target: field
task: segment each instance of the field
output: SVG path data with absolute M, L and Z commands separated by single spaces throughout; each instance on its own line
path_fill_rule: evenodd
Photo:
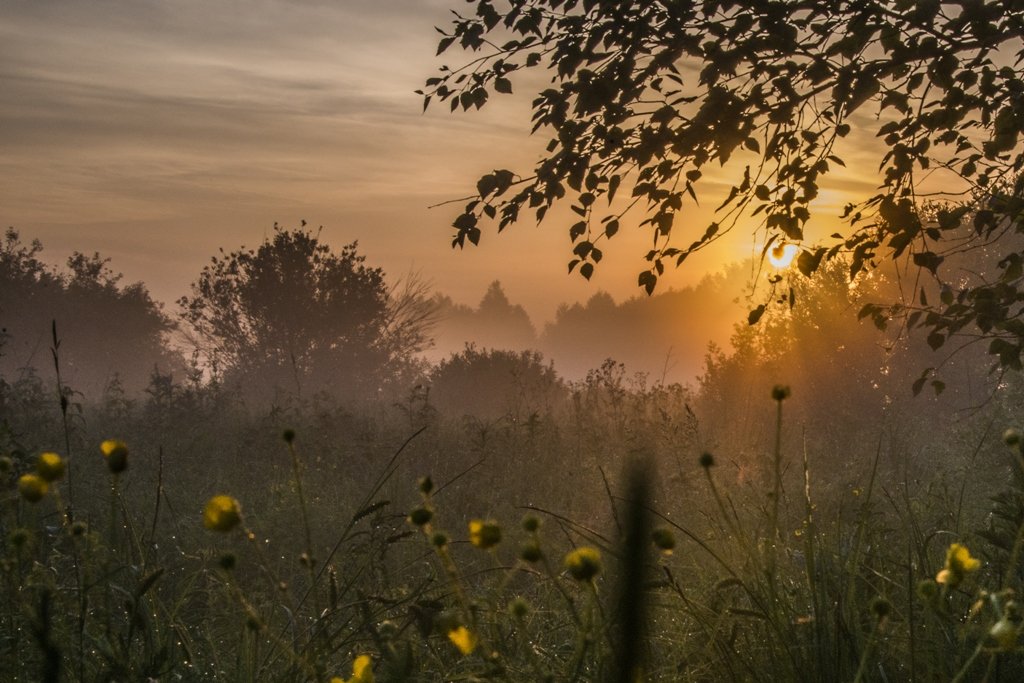
M 954 418 L 938 397 L 901 400 L 882 421 L 822 403 L 754 374 L 744 376 L 744 408 L 736 390 L 715 396 L 711 369 L 698 389 L 648 383 L 610 362 L 579 382 L 554 381 L 545 392 L 513 382 L 479 389 L 506 398 L 505 411 L 488 419 L 444 413 L 420 387 L 401 402 L 348 406 L 327 396 L 259 410 L 217 383 L 156 382 L 137 400 L 112 391 L 93 403 L 31 377 L 3 386 L 2 563 L 1 680 L 440 681 L 1018 680 L 1023 670 L 1017 642 L 1022 618 L 1014 590 L 1020 579 L 1024 502 L 1020 433 L 1012 429 L 1015 386 L 1006 382 L 984 406 Z

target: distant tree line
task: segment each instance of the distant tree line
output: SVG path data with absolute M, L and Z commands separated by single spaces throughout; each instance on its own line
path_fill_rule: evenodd
M 112 387 L 133 396 L 163 377 L 192 374 L 237 390 L 248 400 L 262 403 L 325 392 L 354 399 L 373 397 L 390 385 L 400 385 L 423 369 L 417 355 L 429 344 L 434 312 L 425 287 L 414 277 L 389 288 L 383 270 L 366 266 L 354 242 L 335 252 L 304 226 L 294 231 L 275 226 L 274 234 L 255 249 L 240 249 L 214 257 L 179 303 L 180 315 L 171 318 L 150 296 L 143 283 L 122 284 L 122 276 L 111 271 L 108 259 L 75 252 L 61 270 L 41 261 L 42 244 L 37 240 L 25 245 L 16 230 L 8 229 L 0 250 L 0 376 L 9 384 L 34 375 L 52 376 L 56 351 L 65 385 L 94 399 Z

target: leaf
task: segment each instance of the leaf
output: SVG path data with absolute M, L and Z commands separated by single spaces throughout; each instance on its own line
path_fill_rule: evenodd
M 463 213 L 458 216 L 453 223 L 453 226 L 461 231 L 467 231 L 475 227 L 476 227 L 478 219 L 476 215 L 472 213 Z
M 652 294 L 655 288 L 657 281 L 657 275 L 651 271 L 644 271 L 638 275 L 638 285 L 643 287 L 648 295 Z
M 478 194 L 481 198 L 485 198 L 493 192 L 496 187 L 496 180 L 494 174 L 487 174 L 480 178 L 477 183 L 477 190 Z
M 621 180 L 621 176 L 617 175 L 613 175 L 609 180 L 608 197 L 608 201 L 610 205 L 620 184 Z
M 457 38 L 454 36 L 449 36 L 444 38 L 439 42 L 435 56 L 439 55 L 446 51 L 455 40 Z
M 763 303 L 748 313 L 748 324 L 752 326 L 757 324 L 764 314 L 766 310 L 766 306 Z
M 494 82 L 494 87 L 495 91 L 500 93 L 507 94 L 512 94 L 512 89 L 511 82 L 505 78 L 496 78 Z
M 797 268 L 804 276 L 809 277 L 819 268 L 822 259 L 826 252 L 825 248 L 819 248 L 813 253 L 807 250 L 802 250 L 797 258 Z
M 580 268 L 580 272 L 582 276 L 588 280 L 590 280 L 594 270 L 594 264 L 587 262 L 589 263 L 583 263 Z
M 852 89 L 845 111 L 846 116 L 850 114 L 879 92 L 880 86 L 878 78 L 872 73 L 866 72 L 860 74 Z
M 1020 368 L 1021 364 L 1020 353 L 1021 355 L 1021 346 L 1013 344 L 1002 338 L 994 338 L 990 344 L 989 349 L 989 354 L 999 356 L 1000 365 L 1004 367 L 1015 368 Z
M 945 258 L 932 252 L 920 252 L 914 254 L 913 257 L 914 264 L 920 267 L 925 268 L 930 271 L 933 275 L 936 274 L 936 270 Z

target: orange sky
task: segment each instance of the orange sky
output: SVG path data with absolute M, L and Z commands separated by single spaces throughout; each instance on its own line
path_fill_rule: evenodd
M 635 283 L 649 239 L 645 231 L 623 229 L 610 245 L 592 283 L 567 274 L 569 218 L 555 211 L 540 228 L 527 221 L 498 236 L 487 230 L 480 248 L 452 251 L 450 223 L 461 205 L 427 209 L 430 205 L 468 194 L 480 173 L 505 167 L 528 172 L 546 138 L 529 138 L 529 91 L 513 80 L 520 96 L 494 98 L 481 112 L 449 115 L 443 105 L 421 114 L 421 100 L 413 92 L 435 68 L 436 25 L 444 24 L 454 0 L 200 2 L 52 1 L 7 3 L 0 35 L 0 222 L 44 243 L 48 260 L 60 261 L 73 250 L 102 252 L 129 281 L 144 280 L 156 298 L 172 304 L 217 250 L 258 245 L 276 222 L 295 227 L 301 218 L 324 227 L 323 236 L 335 247 L 356 239 L 370 262 L 396 277 L 414 268 L 457 301 L 476 304 L 490 281 L 501 280 L 511 300 L 523 304 L 538 324 L 551 318 L 559 302 L 585 300 L 602 288 L 620 301 L 640 293 Z M 871 194 L 875 184 L 867 133 L 846 150 L 847 171 L 831 180 L 821 195 L 815 217 L 825 235 L 837 225 L 830 220 L 851 197 Z M 706 271 L 749 255 L 756 246 L 748 231 L 687 262 L 686 270 L 669 275 L 662 286 L 694 282 Z M 735 176 L 733 166 L 706 177 L 702 206 L 714 206 L 719 182 Z M 689 214 L 698 235 L 713 218 L 705 208 Z

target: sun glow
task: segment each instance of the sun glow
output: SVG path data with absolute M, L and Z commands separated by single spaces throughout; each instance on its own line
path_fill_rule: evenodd
M 788 268 L 799 251 L 799 247 L 795 244 L 787 243 L 782 243 L 772 248 L 769 253 L 768 258 L 771 265 L 777 269 L 783 269 Z

